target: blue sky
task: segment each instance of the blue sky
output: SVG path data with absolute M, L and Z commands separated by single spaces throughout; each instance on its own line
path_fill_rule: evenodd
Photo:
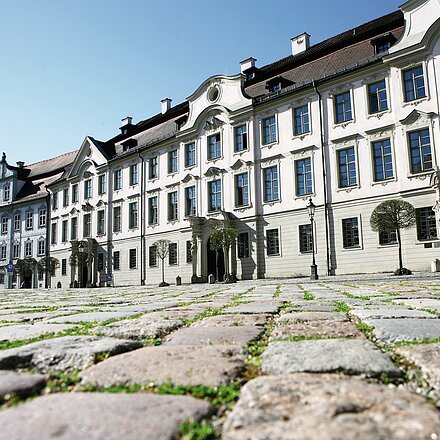
M 100 140 L 107 140 L 117 134 L 121 118 L 130 114 L 134 123 L 160 112 L 160 99 L 170 97 L 175 105 L 185 99 L 207 78 L 216 74 L 232 75 L 239 72 L 239 61 L 252 56 L 258 59 L 257 65 L 262 66 L 290 54 L 290 38 L 304 32 L 309 32 L 313 44 L 397 9 L 402 0 L 372 0 L 365 2 L 358 0 L 309 1 L 281 0 L 274 2 L 250 0 L 237 1 L 227 0 L 218 1 L 89 0 L 0 0 L 0 46 L 2 57 L 0 73 L 0 151 L 6 151 L 8 163 L 14 164 L 18 159 L 30 163 L 80 148 L 85 136 L 90 135 Z

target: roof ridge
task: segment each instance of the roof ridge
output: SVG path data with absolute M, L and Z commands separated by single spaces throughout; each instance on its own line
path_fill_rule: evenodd
M 25 164 L 23 168 L 27 168 L 36 165 L 51 161 L 52 160 L 78 152 L 78 150 L 72 150 L 72 151 L 55 156 L 51 158 L 45 159 L 29 164 Z

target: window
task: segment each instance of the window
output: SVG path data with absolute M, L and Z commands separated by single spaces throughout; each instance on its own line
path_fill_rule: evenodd
M 426 97 L 426 94 L 424 78 L 423 69 L 422 65 L 409 69 L 403 71 L 404 92 L 404 96 L 405 102 L 413 101 L 413 100 Z
M 72 201 L 73 203 L 77 203 L 79 201 L 78 184 L 73 184 L 72 187 Z
M 106 175 L 104 174 L 102 174 L 98 176 L 98 194 L 101 195 L 106 193 Z
M 246 150 L 248 149 L 248 145 L 247 128 L 246 124 L 244 124 L 234 129 L 235 133 L 235 151 L 237 152 L 241 151 Z
M 221 142 L 220 133 L 218 133 L 208 136 L 208 160 L 211 160 L 220 158 L 222 154 Z
M 67 207 L 69 204 L 69 194 L 68 189 L 64 189 L 63 192 L 63 207 Z
M 21 215 L 22 214 L 18 213 L 14 215 L 14 229 L 15 231 L 19 231 L 21 228 Z
M 84 181 L 84 199 L 88 199 L 92 197 L 92 180 L 90 179 Z
M 98 272 L 102 272 L 104 269 L 104 253 L 100 252 L 102 253 L 98 253 L 97 258 L 97 270 Z
M 359 247 L 360 245 L 359 236 L 358 217 L 342 219 L 343 237 L 343 247 L 348 248 Z
M 271 230 L 266 230 L 267 248 L 267 254 L 268 256 L 275 255 L 280 255 L 280 250 L 279 233 L 278 229 L 269 229 Z
M 239 233 L 238 240 L 238 258 L 246 258 L 250 256 L 249 235 L 248 231 L 243 233 Z
M 397 242 L 397 236 L 396 231 L 380 231 L 379 234 L 379 244 L 382 245 L 396 244 Z
M 53 245 L 57 243 L 57 223 L 52 223 L 51 226 L 51 244 Z
M 409 144 L 410 149 L 411 171 L 413 173 L 417 173 L 426 171 L 432 169 L 432 161 L 430 139 L 429 129 L 424 129 L 418 131 L 412 132 L 408 134 Z
M 433 240 L 438 238 L 437 233 L 435 214 L 431 207 L 425 207 L 416 209 L 417 235 L 417 240 Z
M 157 265 L 157 247 L 154 245 L 153 245 L 149 247 L 149 266 L 152 267 L 156 267 Z
M 133 202 L 129 204 L 129 229 L 134 229 L 138 227 L 138 202 Z
M 26 229 L 33 229 L 33 213 L 32 211 L 28 211 L 27 213 L 26 211 Z
M 32 257 L 32 241 L 28 241 L 26 242 L 25 243 L 25 257 Z
M 45 255 L 45 241 L 44 239 L 40 239 L 39 241 L 38 239 L 38 256 L 42 256 Z
M 39 227 L 45 227 L 46 225 L 46 209 L 40 209 L 39 212 Z
M 120 270 L 120 251 L 114 251 L 113 254 L 113 269 L 116 270 Z
M 100 210 L 98 211 L 97 212 L 97 235 L 104 235 L 105 233 L 105 212 L 104 210 Z
M 236 196 L 235 202 L 236 206 L 247 206 L 249 203 L 249 190 L 248 177 L 248 173 L 242 173 L 244 174 L 239 174 L 235 176 L 235 198 Z
M 178 198 L 177 191 L 175 191 L 168 194 L 168 219 L 169 221 L 173 221 L 178 219 Z
M 0 248 L 0 259 L 2 260 L 6 260 L 7 258 L 7 246 L 6 244 L 2 244 Z
M 68 220 L 63 220 L 62 223 L 62 241 L 63 243 L 67 242 L 68 232 Z
M 178 172 L 178 152 L 177 150 L 173 150 L 168 153 L 168 173 L 174 173 Z
M 312 239 L 312 229 L 311 224 L 308 224 L 304 225 L 299 225 L 299 237 L 300 251 L 301 253 L 305 253 L 312 252 L 312 248 L 313 244 Z
M 135 249 L 130 249 L 129 252 L 129 268 L 131 269 L 135 269 L 137 266 L 137 250 Z
M 222 205 L 221 202 L 222 195 L 221 188 L 221 180 L 213 180 L 215 181 L 208 182 L 208 211 L 217 211 L 221 210 Z
M 335 104 L 335 123 L 341 123 L 352 120 L 352 112 L 351 99 L 350 92 L 348 91 L 341 94 L 335 96 L 334 102 Z
M 386 85 L 385 79 L 378 82 L 368 85 L 369 114 L 372 114 L 388 110 L 388 103 Z
M 379 41 L 374 45 L 375 49 L 375 53 L 378 54 L 385 52 L 389 50 L 391 46 L 391 42 L 388 40 L 380 40 L 382 41 Z
M 262 133 L 263 145 L 273 143 L 277 141 L 277 133 L 276 120 L 275 115 L 271 117 L 267 118 L 262 121 Z
M 159 165 L 158 158 L 157 156 L 150 159 L 149 160 L 149 179 L 158 178 L 159 174 Z
M 113 209 L 113 232 L 120 232 L 121 230 L 121 207 L 119 206 L 115 206 Z
M 276 165 L 271 167 L 265 168 L 263 169 L 264 185 L 264 202 L 270 202 L 279 200 L 279 191 L 278 172 L 278 168 Z
M 391 146 L 390 139 L 385 139 L 372 143 L 373 150 L 374 172 L 374 181 L 381 181 L 393 178 L 393 166 Z
M 312 169 L 311 158 L 306 158 L 299 160 L 295 161 L 296 190 L 296 195 L 301 196 L 313 193 L 313 186 Z
M 350 148 L 342 149 L 337 151 L 338 164 L 339 176 L 339 187 L 343 188 L 357 185 L 357 179 L 356 162 L 355 151 L 354 147 L 348 147 Z
M 195 142 L 192 142 L 185 145 L 185 167 L 191 167 L 195 165 L 196 165 L 196 151 Z
M 71 240 L 76 240 L 78 235 L 77 231 L 78 229 L 78 222 L 77 217 L 72 217 L 71 220 Z
M 148 200 L 149 205 L 148 208 L 148 222 L 150 225 L 159 223 L 158 222 L 158 198 L 159 197 L 155 196 L 154 197 L 150 197 Z
M 115 171 L 114 170 L 113 179 L 113 184 L 114 190 L 118 190 L 122 189 L 122 170 L 120 169 Z
M 83 219 L 83 237 L 90 237 L 91 235 L 91 214 L 84 214 Z
M 195 186 L 193 186 L 185 188 L 185 214 L 187 217 L 196 215 L 196 190 Z
M 3 218 L 2 216 L 1 229 L 1 233 L 3 234 L 7 234 L 8 230 L 8 221 L 9 221 L 8 217 L 4 216 Z
M 52 209 L 55 210 L 57 209 L 58 205 L 58 193 L 56 192 L 55 191 L 52 195 Z
M 283 89 L 282 88 L 281 82 L 277 82 L 272 84 L 271 83 L 270 88 L 269 86 L 271 92 L 279 92 Z
M 67 259 L 62 259 L 61 262 L 61 275 L 63 276 L 67 275 Z
M 192 241 L 190 240 L 188 241 L 186 241 L 186 262 L 188 263 L 192 263 L 193 259 L 193 255 L 192 254 L 193 248 Z
M 130 166 L 130 184 L 131 186 L 139 184 L 138 183 L 138 165 L 136 164 L 134 164 Z
M 13 258 L 16 259 L 20 257 L 20 244 L 18 243 L 14 243 L 13 246 Z
M 10 186 L 8 183 L 6 186 L 5 184 L 4 191 L 4 201 L 9 201 L 10 197 Z
M 169 246 L 169 255 L 168 253 L 169 261 L 169 265 L 178 265 L 177 245 L 177 244 L 178 243 L 170 243 Z
M 294 109 L 294 135 L 301 135 L 310 132 L 309 115 L 309 110 L 308 105 L 304 105 Z

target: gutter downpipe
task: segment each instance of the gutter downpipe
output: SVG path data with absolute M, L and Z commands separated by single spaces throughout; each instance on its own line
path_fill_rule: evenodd
M 328 211 L 327 188 L 327 165 L 325 157 L 324 149 L 325 139 L 323 123 L 322 110 L 322 96 L 317 87 L 315 79 L 312 84 L 315 91 L 318 96 L 319 100 L 319 110 L 320 126 L 321 150 L 322 170 L 324 201 L 325 228 L 326 232 L 326 255 L 327 271 L 327 275 L 332 275 L 331 264 L 331 256 L 329 243 L 330 239 L 329 234 L 329 218 Z
M 144 228 L 144 205 L 143 200 L 144 202 L 145 187 L 144 183 L 145 183 L 144 161 L 141 155 L 140 149 L 138 150 L 138 154 L 141 161 L 141 166 L 140 181 L 141 185 L 140 204 L 140 253 L 141 285 L 145 285 L 145 280 L 144 259 L 144 237 L 145 233 Z
M 51 199 L 50 201 L 51 193 L 46 185 L 45 188 L 47 193 L 46 198 L 46 243 L 45 256 L 48 257 L 50 256 L 50 237 L 51 229 L 50 225 L 51 217 L 51 211 L 50 207 Z M 50 274 L 46 266 L 45 281 L 45 288 L 48 289 L 49 287 L 49 283 L 51 286 L 51 282 L 52 274 Z M 49 276 L 50 278 L 50 284 L 48 281 Z

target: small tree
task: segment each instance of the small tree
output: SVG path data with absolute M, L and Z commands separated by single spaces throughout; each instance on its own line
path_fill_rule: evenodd
M 401 236 L 400 229 L 407 229 L 413 227 L 416 223 L 416 213 L 412 204 L 408 202 L 398 199 L 393 199 L 380 203 L 374 210 L 370 218 L 370 223 L 373 230 L 379 232 L 396 232 L 398 246 L 399 260 L 399 269 L 395 271 L 395 275 L 405 275 L 412 274 L 410 270 L 403 267 Z
M 60 265 L 59 260 L 53 257 L 49 256 L 45 256 L 38 261 L 37 265 L 38 269 L 47 273 L 48 273 L 53 276 L 55 274 L 55 270 L 60 267 Z
M 165 282 L 164 277 L 164 261 L 167 256 L 168 256 L 169 252 L 169 246 L 171 242 L 170 240 L 162 239 L 161 239 L 152 244 L 155 246 L 156 255 L 163 261 L 161 262 L 162 268 L 162 280 L 160 284 L 159 283 L 159 287 L 162 287 L 169 286 L 169 284 Z
M 211 250 L 217 251 L 223 249 L 224 256 L 225 278 L 225 282 L 234 282 L 235 280 L 230 273 L 229 262 L 229 252 L 230 248 L 235 242 L 238 236 L 238 232 L 232 228 L 221 228 L 213 231 L 210 235 L 210 246 Z

